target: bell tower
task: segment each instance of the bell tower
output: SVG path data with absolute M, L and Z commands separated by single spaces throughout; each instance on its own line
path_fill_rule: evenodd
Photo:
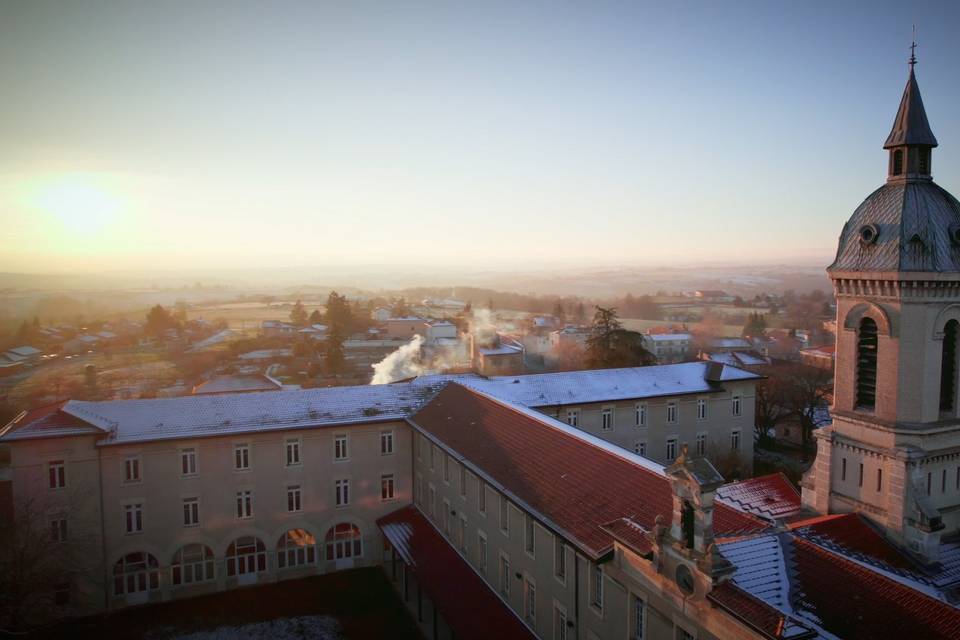
M 803 480 L 803 504 L 821 513 L 860 512 L 882 527 L 888 535 L 925 561 L 936 561 L 941 534 L 960 528 L 960 396 L 958 392 L 958 338 L 960 324 L 960 203 L 932 180 L 931 155 L 938 143 L 929 126 L 914 70 L 916 59 L 912 45 L 907 83 L 890 133 L 883 147 L 889 152 L 888 180 L 857 208 L 841 232 L 836 258 L 828 270 L 837 298 L 837 348 L 832 426 L 816 432 L 817 457 Z

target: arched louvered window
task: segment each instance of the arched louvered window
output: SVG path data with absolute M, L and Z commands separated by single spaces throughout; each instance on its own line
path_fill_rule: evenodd
M 930 173 L 930 150 L 922 148 L 918 150 L 918 173 L 926 175 Z
M 858 409 L 874 410 L 876 399 L 878 331 L 876 322 L 870 318 L 862 318 L 858 333 L 857 356 L 857 366 L 856 405 Z
M 958 324 L 957 320 L 951 320 L 946 323 L 943 332 L 943 337 L 940 384 L 940 399 L 939 408 L 941 412 L 951 413 L 955 411 L 957 355 L 957 344 Z

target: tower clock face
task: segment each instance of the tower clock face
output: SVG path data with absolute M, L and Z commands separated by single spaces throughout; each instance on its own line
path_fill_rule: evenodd
M 676 570 L 676 582 L 678 586 L 684 593 L 691 594 L 694 592 L 694 578 L 691 571 L 687 565 L 679 564 Z

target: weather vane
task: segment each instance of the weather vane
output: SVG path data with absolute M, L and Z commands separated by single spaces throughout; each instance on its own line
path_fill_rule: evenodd
M 911 56 L 909 60 L 909 65 L 913 68 L 917 61 L 915 54 L 915 50 L 917 46 L 916 41 L 916 28 L 913 24 L 913 34 L 912 43 L 910 47 L 911 51 Z

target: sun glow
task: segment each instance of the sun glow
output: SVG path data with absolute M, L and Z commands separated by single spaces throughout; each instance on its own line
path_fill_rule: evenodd
M 76 233 L 94 233 L 103 231 L 117 220 L 124 201 L 115 188 L 105 179 L 92 174 L 66 174 L 38 181 L 30 191 L 29 201 L 37 209 L 47 214 L 67 230 Z

